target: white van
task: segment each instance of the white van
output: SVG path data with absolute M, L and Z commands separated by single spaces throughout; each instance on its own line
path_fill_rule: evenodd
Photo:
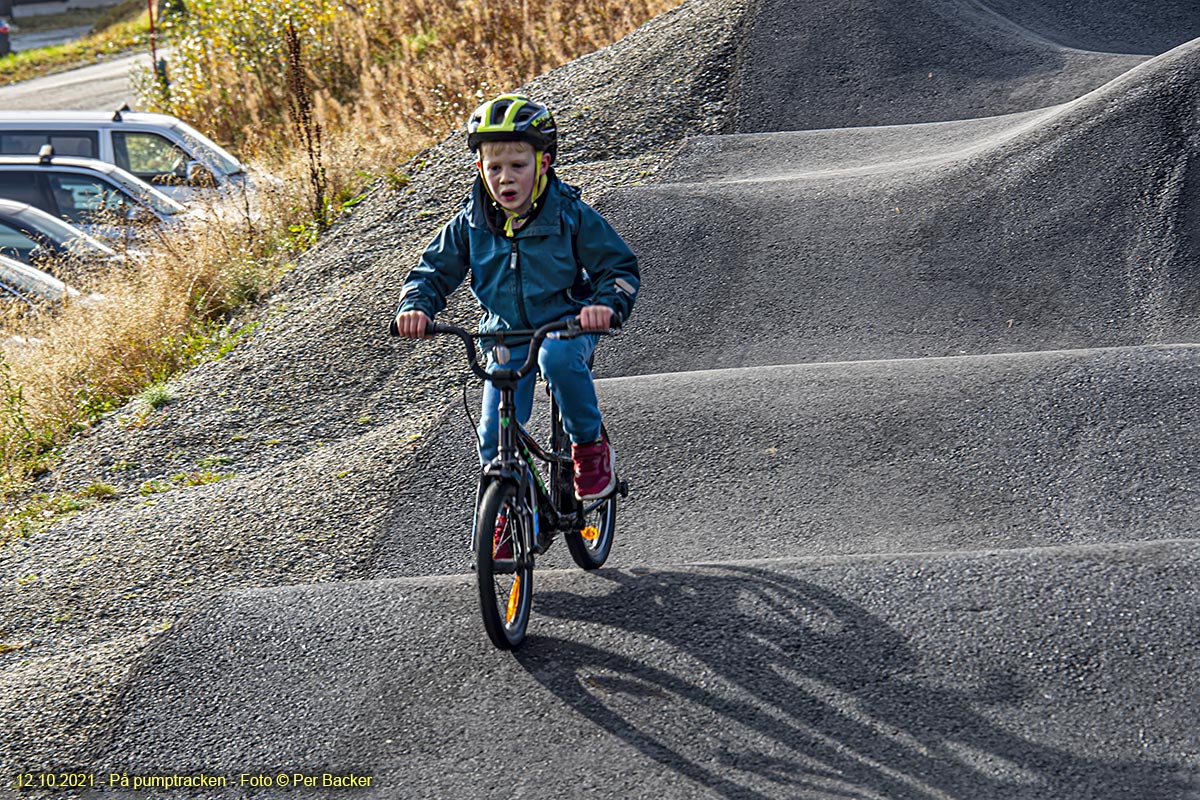
M 185 123 L 168 115 L 129 111 L 124 108 L 113 113 L 74 111 L 0 111 L 0 155 L 38 154 L 43 145 L 51 144 L 56 155 L 92 158 L 120 167 L 183 203 L 206 189 L 239 190 L 247 186 L 246 170 L 241 163 L 218 145 Z

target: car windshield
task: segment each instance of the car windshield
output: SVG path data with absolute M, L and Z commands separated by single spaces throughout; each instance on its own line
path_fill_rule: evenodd
M 150 206 L 157 212 L 163 215 L 170 216 L 184 212 L 186 208 L 165 194 L 139 180 L 118 168 L 106 172 L 109 178 L 127 192 Z
M 52 240 L 64 243 L 68 250 L 73 253 L 84 251 L 97 251 L 106 255 L 117 255 L 114 250 L 86 233 L 51 215 L 43 213 L 37 213 L 36 209 L 25 209 L 12 215 L 30 231 L 42 231 Z
M 234 157 L 214 142 L 199 132 L 184 123 L 176 121 L 175 126 L 179 133 L 198 147 L 224 175 L 232 175 L 244 172 L 244 166 Z

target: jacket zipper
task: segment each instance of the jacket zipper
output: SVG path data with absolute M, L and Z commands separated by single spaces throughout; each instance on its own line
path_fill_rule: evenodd
M 528 318 L 526 313 L 524 300 L 522 274 L 518 254 L 517 242 L 514 237 L 511 244 L 512 247 L 509 264 L 511 269 L 515 271 L 516 290 L 518 305 L 518 310 L 522 322 L 527 329 L 533 327 Z

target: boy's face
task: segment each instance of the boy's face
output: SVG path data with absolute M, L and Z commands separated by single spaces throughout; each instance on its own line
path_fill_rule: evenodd
M 544 174 L 549 169 L 550 159 L 549 154 L 542 154 L 541 171 L 536 170 L 535 151 L 528 142 L 485 142 L 480 145 L 480 166 L 482 175 L 493 197 L 506 210 L 522 215 L 529 210 L 532 204 L 532 196 L 537 175 Z

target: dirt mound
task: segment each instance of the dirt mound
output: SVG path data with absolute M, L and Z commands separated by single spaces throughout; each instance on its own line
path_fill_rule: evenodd
M 600 360 L 610 375 L 800 362 L 1097 347 L 1198 340 L 1200 295 L 1191 266 L 1200 254 L 1200 216 L 1185 198 L 1197 192 L 1200 127 L 1194 113 L 1200 89 L 1200 40 L 1173 50 L 1071 104 L 1037 115 L 1022 115 L 960 140 L 950 137 L 940 154 L 929 142 L 937 126 L 845 132 L 847 147 L 836 131 L 760 135 L 744 145 L 693 146 L 667 172 L 682 176 L 703 161 L 703 173 L 723 176 L 716 182 L 660 185 L 622 190 L 607 208 L 638 253 L 656 268 L 647 271 L 638 321 L 647 334 Z M 873 139 L 886 142 L 892 154 L 843 169 L 778 162 L 779 173 L 768 172 L 772 154 L 792 149 L 826 162 Z M 903 159 L 905 132 L 913 135 L 919 155 Z
M 623 475 L 634 491 L 621 507 L 617 562 L 646 565 L 841 554 L 1014 548 L 1151 540 L 1200 534 L 1200 513 L 1185 488 L 1200 481 L 1200 433 L 1190 423 L 1200 385 L 1200 347 L 1181 346 L 825 364 L 649 375 L 601 381 L 598 388 Z M 394 492 L 388 537 L 381 541 L 375 568 L 378 577 L 461 572 L 467 562 L 475 456 L 468 424 L 455 414 L 437 437 L 418 450 Z M 539 563 L 570 569 L 566 550 L 559 547 Z M 544 407 L 534 416 L 534 430 L 541 430 Z M 623 341 L 602 344 L 602 350 L 620 350 Z
M 1059 0 L 1050 4 L 1039 0 L 973 0 L 973 4 L 1001 16 L 1024 29 L 1067 47 L 1095 51 L 1150 54 L 1162 53 L 1196 36 L 1200 10 L 1192 0 Z
M 1131 68 L 1141 58 L 1123 53 L 1159 53 L 1200 33 L 1200 6 L 1180 0 L 1165 4 L 1104 2 L 1074 3 L 1072 9 L 1038 12 L 1033 2 L 978 3 L 967 0 L 886 0 L 864 4 L 853 0 L 816 0 L 799 6 L 792 0 L 761 0 L 751 19 L 734 84 L 736 95 L 732 131 L 757 132 L 909 123 L 989 116 L 1048 106 L 1072 99 Z M 1024 26 L 1026 22 L 1060 32 L 1072 41 L 1115 52 L 1087 52 L 1056 43 Z M 1109 28 L 1109 17 L 1123 21 L 1123 26 Z

